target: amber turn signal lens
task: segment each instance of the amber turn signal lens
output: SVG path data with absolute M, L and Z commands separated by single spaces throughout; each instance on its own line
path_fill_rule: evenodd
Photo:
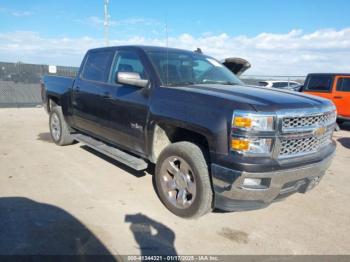
M 234 150 L 241 151 L 245 151 L 249 150 L 250 145 L 250 141 L 246 140 L 236 139 L 232 139 L 231 142 L 231 148 Z
M 235 118 L 234 116 L 233 125 L 235 127 L 250 128 L 252 125 L 252 120 L 251 118 L 243 117 L 236 116 Z

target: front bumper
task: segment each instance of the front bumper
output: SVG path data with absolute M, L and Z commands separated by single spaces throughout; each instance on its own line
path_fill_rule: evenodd
M 260 172 L 253 173 L 234 170 L 214 164 L 211 165 L 211 170 L 215 195 L 215 207 L 222 210 L 229 211 L 238 211 L 258 209 L 268 206 L 272 202 L 283 198 L 297 192 L 305 193 L 316 185 L 323 176 L 330 165 L 334 152 L 323 160 L 319 162 L 297 168 L 276 171 L 274 172 Z M 255 189 L 246 187 L 243 183 L 246 178 L 262 179 L 265 182 L 263 188 Z

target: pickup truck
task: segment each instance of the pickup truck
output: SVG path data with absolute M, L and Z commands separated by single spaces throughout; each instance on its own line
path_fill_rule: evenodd
M 296 192 L 307 192 L 318 184 L 331 162 L 336 146 L 332 139 L 336 118 L 336 109 L 332 102 L 326 99 L 279 89 L 249 86 L 242 83 L 235 74 L 213 57 L 195 52 L 162 47 L 138 46 L 121 46 L 94 49 L 87 52 L 76 78 L 45 76 L 42 83 L 42 99 L 49 116 L 49 125 L 52 138 L 57 145 L 63 146 L 78 141 L 137 170 L 143 170 L 155 165 L 154 178 L 155 189 L 162 203 L 174 214 L 186 218 L 199 217 L 215 209 L 227 211 L 239 211 L 263 208 Z

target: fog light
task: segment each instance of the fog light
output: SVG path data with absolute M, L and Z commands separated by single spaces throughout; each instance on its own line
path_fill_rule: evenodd
M 252 187 L 257 187 L 261 185 L 262 181 L 262 179 L 250 178 L 245 178 L 243 184 L 243 186 Z

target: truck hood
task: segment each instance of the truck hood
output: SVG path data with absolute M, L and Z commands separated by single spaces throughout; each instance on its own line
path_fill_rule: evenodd
M 194 85 L 182 87 L 171 87 L 173 88 L 190 92 L 213 96 L 225 100 L 229 100 L 233 102 L 233 104 L 238 103 L 249 104 L 257 111 L 271 112 L 288 109 L 295 109 L 312 108 L 317 109 L 326 106 L 331 106 L 331 102 L 329 100 L 306 94 L 286 90 L 271 88 L 260 87 L 240 85 L 225 85 L 201 84 L 199 85 Z
M 238 76 L 242 75 L 243 73 L 251 67 L 251 64 L 246 60 L 241 58 L 237 58 L 231 57 L 233 58 L 226 58 L 225 60 L 221 61 L 222 64 L 226 66 L 229 70 Z

